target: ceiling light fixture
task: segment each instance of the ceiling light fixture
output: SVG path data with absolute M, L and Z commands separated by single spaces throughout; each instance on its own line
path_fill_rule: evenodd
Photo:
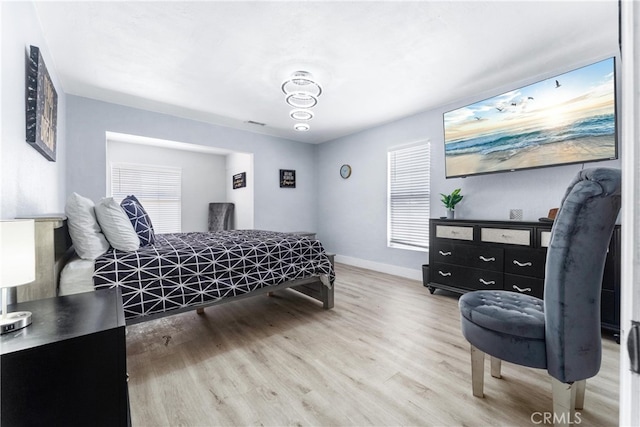
M 288 113 L 292 119 L 298 121 L 307 121 L 312 119 L 314 115 L 309 109 L 314 107 L 318 103 L 318 98 L 322 93 L 322 88 L 313 78 L 309 72 L 305 71 L 296 71 L 286 80 L 282 83 L 281 88 L 286 97 L 285 100 L 287 104 L 295 108 Z M 294 130 L 302 132 L 309 131 L 310 127 L 308 124 L 299 122 L 294 125 Z
M 310 108 L 314 107 L 317 103 L 317 99 L 312 95 L 302 92 L 296 92 L 294 93 L 288 94 L 285 100 L 291 106 L 297 108 Z
M 290 117 L 295 120 L 300 120 L 305 121 L 310 120 L 313 118 L 313 114 L 310 110 L 300 109 L 295 109 L 290 112 Z
M 316 98 L 320 96 L 322 92 L 321 86 L 313 80 L 311 74 L 305 71 L 296 71 L 289 79 L 284 82 L 281 87 L 283 92 L 287 95 L 294 93 L 303 93 Z

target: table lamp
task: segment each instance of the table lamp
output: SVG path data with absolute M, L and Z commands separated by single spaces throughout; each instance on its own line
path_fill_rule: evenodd
M 33 220 L 0 220 L 0 283 L 2 303 L 2 314 L 0 320 L 0 334 L 8 333 L 25 327 L 31 324 L 31 312 L 17 312 L 7 313 L 7 307 L 9 294 L 8 290 L 13 287 L 27 284 L 35 280 L 35 237 Z

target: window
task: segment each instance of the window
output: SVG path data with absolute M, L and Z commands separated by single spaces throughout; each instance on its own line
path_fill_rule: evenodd
M 135 195 L 149 215 L 156 233 L 172 233 L 181 232 L 181 168 L 149 165 L 121 164 L 113 163 L 111 167 L 111 196 L 120 203 L 127 195 Z
M 430 201 L 430 144 L 426 142 L 418 145 L 393 149 L 388 152 L 388 171 L 389 175 L 388 194 L 388 246 L 423 251 L 428 250 L 429 236 Z

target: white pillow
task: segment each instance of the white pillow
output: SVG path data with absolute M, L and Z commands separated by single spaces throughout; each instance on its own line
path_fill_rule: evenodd
M 140 240 L 128 216 L 119 204 L 111 197 L 107 198 L 103 198 L 95 207 L 95 213 L 99 224 L 106 238 L 113 248 L 124 251 L 134 251 L 140 248 Z
M 109 248 L 109 244 L 102 233 L 99 225 L 95 217 L 94 204 L 90 199 L 83 197 L 74 192 L 68 197 L 65 208 L 69 231 L 75 251 L 81 258 L 93 260 L 106 252 Z

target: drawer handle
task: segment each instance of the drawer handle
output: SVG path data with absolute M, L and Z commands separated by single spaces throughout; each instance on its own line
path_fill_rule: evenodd
M 444 277 L 451 276 L 451 273 L 449 272 L 443 272 L 439 270 L 438 273 L 442 276 Z
M 532 263 L 530 262 L 526 262 L 522 263 L 516 260 L 513 260 L 513 264 L 514 264 L 521 267 L 532 266 Z
M 533 290 L 530 288 L 520 288 L 516 285 L 513 285 L 512 287 L 519 292 L 523 293 L 526 292 L 530 292 Z
M 449 250 L 448 252 L 439 251 L 439 254 L 443 256 L 450 256 L 452 254 Z
M 493 285 L 497 283 L 494 281 L 485 281 L 484 279 L 480 278 L 479 281 L 485 285 Z
M 492 262 L 496 260 L 495 257 L 492 257 L 486 258 L 483 256 L 479 256 L 479 260 L 480 259 L 483 261 L 488 262 Z

